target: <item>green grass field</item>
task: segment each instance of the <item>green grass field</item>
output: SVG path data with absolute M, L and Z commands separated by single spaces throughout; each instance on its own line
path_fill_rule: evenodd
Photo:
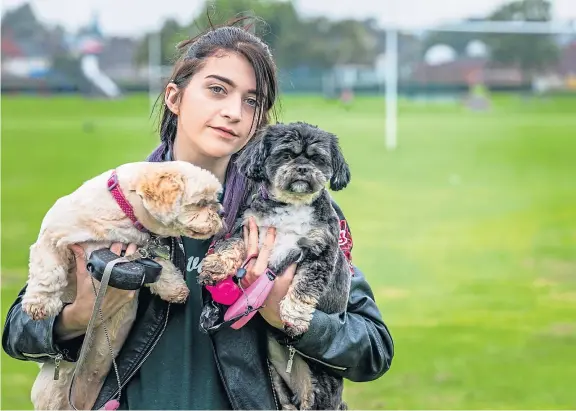
M 299 120 L 312 122 L 338 134 L 352 170 L 352 184 L 336 196 L 349 221 L 354 237 L 353 259 L 366 274 L 395 341 L 396 353 L 391 370 L 379 380 L 368 383 L 347 383 L 346 397 L 352 409 L 576 409 L 576 404 L 576 202 L 576 99 L 527 100 L 512 96 L 498 98 L 490 112 L 472 113 L 454 105 L 427 106 L 403 102 L 399 112 L 399 148 L 393 153 L 384 150 L 384 101 L 380 98 L 358 98 L 350 112 L 316 97 L 287 96 L 283 101 L 282 121 Z M 26 278 L 28 247 L 35 240 L 43 215 L 56 199 L 94 175 L 123 162 L 142 160 L 157 143 L 145 96 L 137 96 L 114 102 L 84 100 L 80 98 L 2 97 L 2 322 L 8 308 Z M 39 368 L 33 363 L 17 362 L 2 354 L 2 409 L 30 409 L 29 390 Z

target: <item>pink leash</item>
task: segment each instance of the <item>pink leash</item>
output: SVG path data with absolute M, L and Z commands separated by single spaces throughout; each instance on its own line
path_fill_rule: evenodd
M 252 254 L 246 258 L 242 265 L 238 270 L 236 274 L 230 276 L 213 286 L 206 286 L 207 290 L 211 293 L 214 300 L 219 303 L 230 306 L 226 312 L 224 318 L 225 321 L 230 321 L 237 317 L 241 317 L 231 325 L 231 328 L 238 329 L 245 325 L 256 313 L 263 305 L 272 288 L 276 275 L 269 268 L 252 283 L 248 288 L 244 289 L 235 282 L 233 278 L 242 279 L 246 273 L 246 267 L 251 260 L 257 257 L 257 254 Z
M 243 297 L 241 297 L 225 312 L 224 320 L 227 321 L 245 313 L 240 319 L 232 324 L 230 328 L 238 329 L 245 325 L 256 313 L 263 305 L 273 286 L 276 275 L 268 267 L 265 272 L 256 279 L 245 291 Z

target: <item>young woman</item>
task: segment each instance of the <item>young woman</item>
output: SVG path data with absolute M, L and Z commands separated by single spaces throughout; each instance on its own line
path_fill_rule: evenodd
M 139 294 L 139 311 L 131 332 L 116 360 L 119 374 L 112 369 L 93 408 L 98 409 L 112 399 L 119 399 L 122 409 L 276 409 L 278 405 L 272 387 L 266 354 L 266 328 L 275 327 L 280 343 L 289 344 L 326 367 L 335 374 L 353 381 L 375 380 L 389 369 L 393 355 L 393 341 L 374 301 L 372 292 L 362 273 L 355 266 L 347 313 L 340 315 L 330 315 L 316 310 L 309 330 L 297 339 L 289 339 L 283 333 L 278 304 L 287 291 L 295 271 L 295 265 L 278 277 L 263 310 L 239 330 L 223 327 L 215 333 L 202 332 L 199 323 L 203 306 L 210 303 L 210 295 L 197 284 L 196 277 L 211 242 L 179 237 L 171 240 L 174 263 L 185 273 L 191 292 L 186 304 L 169 304 L 150 294 L 145 287 Z M 276 68 L 268 47 L 258 38 L 239 26 L 229 25 L 214 29 L 182 45 L 182 55 L 178 60 L 164 94 L 160 132 L 162 143 L 149 157 L 148 161 L 184 160 L 212 171 L 225 185 L 224 204 L 229 227 L 252 188 L 237 171 L 234 162 L 237 155 L 260 127 L 268 124 L 277 96 Z M 77 297 L 74 303 L 66 306 L 58 317 L 34 322 L 21 310 L 21 293 L 8 313 L 3 336 L 3 349 L 13 358 L 40 362 L 65 360 L 76 362 L 94 303 L 93 283 L 85 269 L 85 258 L 81 246 L 73 246 L 77 262 Z M 265 270 L 274 241 L 274 229 L 268 232 L 263 248 L 258 251 L 258 231 L 251 223 L 245 230 L 245 238 L 251 252 L 260 253 L 243 281 L 246 286 Z M 106 319 L 133 297 L 134 293 L 110 288 L 101 307 Z M 135 252 L 135 245 L 113 244 L 111 250 L 118 254 Z M 347 229 L 343 229 L 344 242 L 351 248 L 351 238 Z

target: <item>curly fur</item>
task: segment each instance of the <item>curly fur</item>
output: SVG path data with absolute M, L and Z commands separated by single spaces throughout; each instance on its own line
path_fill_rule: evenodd
M 300 123 L 269 125 L 258 139 L 248 145 L 238 160 L 239 171 L 261 184 L 261 192 L 257 194 L 239 222 L 233 236 L 215 245 L 215 252 L 205 258 L 199 281 L 203 284 L 211 284 L 224 278 L 240 266 L 246 254 L 241 227 L 252 216 L 259 227 L 260 241 L 264 241 L 266 231 L 269 226 L 276 226 L 276 240 L 268 266 L 280 275 L 291 263 L 298 262 L 298 267 L 291 286 L 280 304 L 280 313 L 287 334 L 296 337 L 307 331 L 315 309 L 319 309 L 327 313 L 344 312 L 347 304 L 351 272 L 345 257 L 338 244 L 340 228 L 338 216 L 332 206 L 330 196 L 325 186 L 329 184 L 332 190 L 342 190 L 350 182 L 350 170 L 342 154 L 335 135 L 308 124 Z M 289 358 L 288 348 L 280 345 L 273 336 L 269 336 L 269 358 L 271 363 L 275 390 L 284 409 L 341 409 L 347 407 L 342 400 L 343 380 L 326 372 L 325 368 L 315 366 L 315 362 L 296 353 L 291 372 L 285 372 Z
M 57 200 L 44 217 L 37 241 L 30 247 L 29 277 L 22 304 L 23 309 L 34 321 L 57 316 L 65 303 L 74 302 L 76 292 L 75 260 L 68 246 L 72 244 L 82 244 L 88 257 L 94 250 L 109 246 L 115 242 L 145 244 L 150 235 L 137 230 L 107 190 L 107 180 L 111 174 L 110 170 L 87 181 L 72 193 Z M 161 237 L 187 236 L 202 239 L 209 238 L 223 228 L 218 200 L 222 187 L 216 177 L 207 171 L 182 161 L 160 163 L 140 162 L 121 165 L 116 169 L 121 190 L 133 208 L 137 219 L 151 232 Z M 94 402 L 110 369 L 112 360 L 103 327 L 98 326 L 94 331 L 84 369 L 77 371 L 72 399 L 77 409 L 90 409 Z M 53 380 L 55 363 L 44 363 L 32 389 L 32 399 L 35 409 L 72 409 L 67 396 L 76 363 L 61 361 L 59 380 Z M 172 303 L 182 303 L 187 299 L 189 291 L 182 273 L 170 261 L 155 259 L 163 267 L 160 277 L 155 283 L 149 285 L 151 292 Z M 133 298 L 105 323 L 116 356 L 127 336 L 136 314 L 137 298 Z

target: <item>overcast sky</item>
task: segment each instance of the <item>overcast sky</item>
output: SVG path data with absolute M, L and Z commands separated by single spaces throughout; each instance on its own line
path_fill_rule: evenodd
M 102 30 L 108 35 L 139 35 L 145 31 L 158 27 L 166 17 L 172 17 L 183 23 L 189 23 L 205 2 L 198 0 L 58 0 L 29 0 L 39 18 L 48 23 L 59 23 L 70 30 L 75 30 L 89 21 L 93 12 L 99 13 Z M 408 27 L 418 27 L 466 17 L 484 15 L 505 1 L 501 0 L 295 0 L 298 9 L 305 15 L 323 15 L 334 18 L 354 17 L 361 18 L 373 16 L 383 23 L 392 22 Z M 576 19 L 576 0 L 553 0 L 555 17 L 559 19 Z M 2 9 L 9 9 L 26 2 L 26 0 L 3 0 Z

